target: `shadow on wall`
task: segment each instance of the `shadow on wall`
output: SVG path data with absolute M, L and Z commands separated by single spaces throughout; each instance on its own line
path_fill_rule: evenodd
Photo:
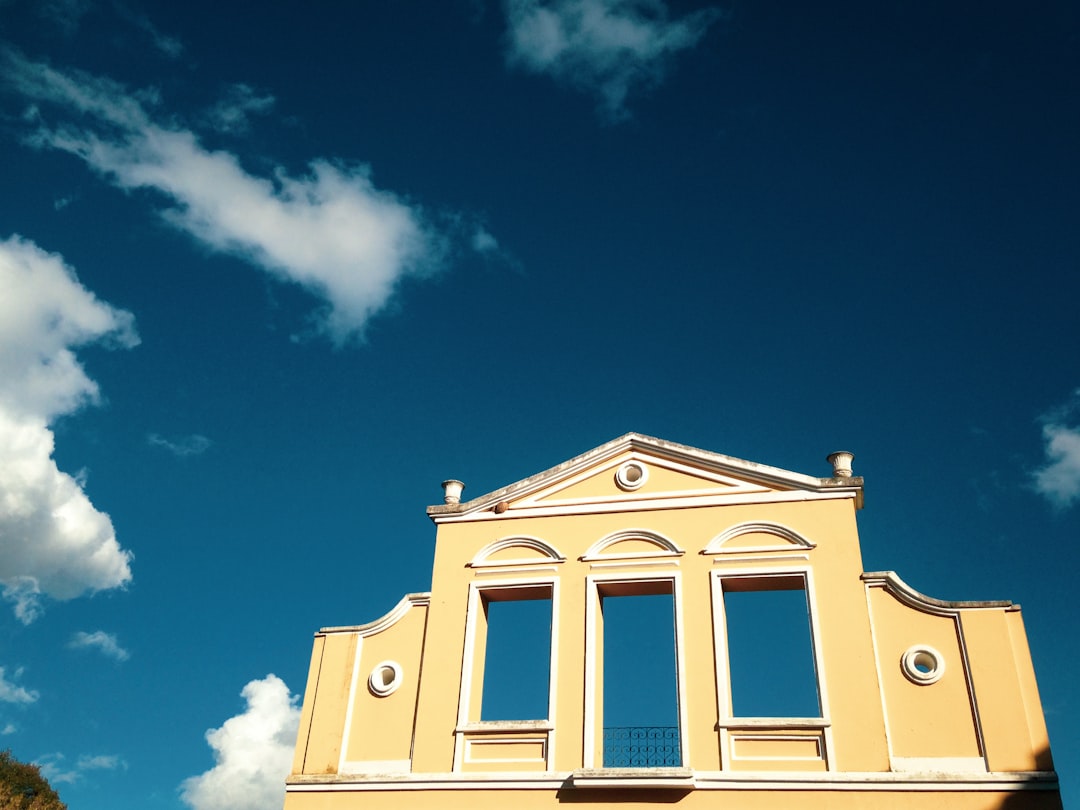
M 995 810 L 1062 810 L 1063 804 L 1059 791 L 1041 791 L 1036 790 L 1016 793 L 1008 796 Z M 1049 748 L 1043 748 L 1037 753 L 1036 758 L 1037 767 L 1045 771 L 1053 771 L 1053 764 Z

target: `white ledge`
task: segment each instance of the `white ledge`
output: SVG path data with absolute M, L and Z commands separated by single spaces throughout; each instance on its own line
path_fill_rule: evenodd
M 554 729 L 554 723 L 549 720 L 509 720 L 507 721 L 475 721 L 462 724 L 455 728 L 455 733 L 495 733 L 529 731 L 550 731 Z
M 694 773 L 691 768 L 623 768 L 581 769 L 573 771 L 570 783 L 575 787 L 603 788 L 607 789 L 620 788 L 658 788 L 691 790 L 695 787 Z
M 716 729 L 775 729 L 779 730 L 798 729 L 821 729 L 831 727 L 831 722 L 825 718 L 788 718 L 766 717 L 742 717 L 738 718 L 725 718 L 718 721 L 716 725 Z

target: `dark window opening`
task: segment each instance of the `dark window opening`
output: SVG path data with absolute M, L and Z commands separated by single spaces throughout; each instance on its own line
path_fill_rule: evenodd
M 778 577 L 749 580 L 727 579 L 723 583 L 732 712 L 734 717 L 788 717 L 807 718 L 820 716 L 820 705 L 806 591 L 802 577 Z
M 601 604 L 603 627 L 603 767 L 674 767 L 682 764 L 679 730 L 678 686 L 673 593 L 669 582 L 654 583 L 633 583 L 633 588 L 664 589 L 659 592 L 639 593 L 621 593 L 613 588 L 602 594 Z
M 483 596 L 483 605 L 486 621 L 486 634 L 480 719 L 486 721 L 548 719 L 550 682 L 552 602 L 550 589 L 516 592 L 511 600 L 500 600 L 498 591 Z

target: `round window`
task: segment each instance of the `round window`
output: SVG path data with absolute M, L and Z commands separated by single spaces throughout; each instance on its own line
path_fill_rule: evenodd
M 368 680 L 369 689 L 376 695 L 382 697 L 390 695 L 400 686 L 402 679 L 402 668 L 397 662 L 388 660 L 377 664 L 372 671 Z
M 626 491 L 630 491 L 635 490 L 643 486 L 648 477 L 648 470 L 644 465 L 637 462 L 626 462 L 618 468 L 615 477 L 616 482 L 619 487 Z
M 943 676 L 945 669 L 945 661 L 939 652 L 933 648 L 926 645 L 914 645 L 905 652 L 901 659 L 901 667 L 906 677 L 914 683 L 921 685 L 927 685 L 935 683 Z

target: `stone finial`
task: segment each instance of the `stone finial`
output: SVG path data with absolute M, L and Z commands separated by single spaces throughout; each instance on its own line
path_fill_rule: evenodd
M 447 504 L 455 504 L 460 503 L 461 498 L 461 494 L 465 486 L 463 482 L 453 479 L 442 481 L 442 486 L 444 490 L 444 502 Z
M 852 476 L 852 462 L 854 454 L 847 451 L 837 451 L 828 455 L 827 460 L 833 465 L 833 477 L 847 478 Z

